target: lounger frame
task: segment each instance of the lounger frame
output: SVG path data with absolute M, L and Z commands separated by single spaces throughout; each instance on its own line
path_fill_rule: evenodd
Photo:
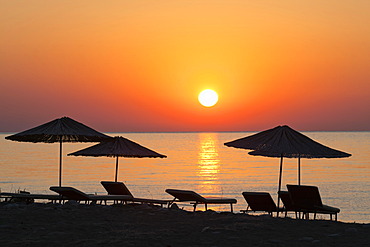
M 62 203 L 66 200 L 73 200 L 79 202 L 84 202 L 87 204 L 103 204 L 103 201 L 106 205 L 108 201 L 118 202 L 125 203 L 132 200 L 132 196 L 126 195 L 95 195 L 87 194 L 75 188 L 71 187 L 65 187 L 53 186 L 49 189 L 55 192 L 56 192 L 62 196 Z
M 104 187 L 108 194 L 109 195 L 127 195 L 132 197 L 131 201 L 135 203 L 136 202 L 143 204 L 156 205 L 158 205 L 162 207 L 165 206 L 169 206 L 172 200 L 153 199 L 147 198 L 138 198 L 133 196 L 133 195 L 127 187 L 123 182 L 103 181 L 101 181 L 102 186 Z
M 265 192 L 243 192 L 242 194 L 247 203 L 247 208 L 246 210 L 242 210 L 240 211 L 245 213 L 252 212 L 266 212 L 273 217 L 273 213 L 277 213 L 278 209 L 273 199 L 270 194 L 271 193 Z M 283 207 L 279 208 L 279 212 L 285 212 L 285 216 L 286 218 L 289 211 L 294 212 L 295 212 L 292 207 L 292 204 L 289 195 L 287 191 L 280 191 L 279 195 L 283 197 L 282 199 L 283 203 Z M 289 198 L 286 198 L 287 195 Z
M 287 187 L 294 206 L 297 212 L 302 212 L 302 218 L 309 219 L 309 214 L 313 212 L 315 220 L 317 214 L 330 214 L 330 220 L 333 220 L 333 215 L 336 222 L 337 220 L 337 215 L 340 211 L 340 209 L 323 204 L 321 198 L 318 187 L 314 186 L 302 185 L 292 185 L 288 184 Z
M 21 193 L 14 193 L 2 192 L 4 193 L 0 193 L 0 198 L 3 198 L 5 202 L 10 202 L 21 201 L 27 203 L 27 204 L 32 203 L 36 200 L 47 200 L 53 203 L 54 203 L 61 199 L 62 198 L 60 195 L 56 194 L 41 194 Z
M 281 200 L 283 204 L 283 210 L 281 211 L 285 212 L 285 217 L 287 217 L 288 212 L 294 212 L 296 218 L 299 218 L 298 210 L 295 208 L 291 199 L 290 195 L 288 191 L 279 191 L 278 193 Z
M 208 210 L 208 204 L 229 204 L 231 209 L 231 212 L 233 212 L 233 204 L 237 204 L 237 200 L 233 198 L 206 198 L 197 193 L 193 191 L 188 190 L 168 189 L 164 190 L 171 195 L 175 197 L 174 198 L 171 203 L 171 204 L 177 202 L 190 202 L 191 205 L 193 205 L 193 211 L 196 211 L 196 207 L 200 204 L 204 204 L 205 206 L 205 210 Z
M 270 194 L 271 193 L 265 192 L 242 192 L 242 194 L 247 203 L 247 208 L 246 210 L 242 210 L 240 211 L 245 213 L 252 212 L 266 212 L 270 215 L 273 216 L 273 212 L 277 212 L 277 207 Z

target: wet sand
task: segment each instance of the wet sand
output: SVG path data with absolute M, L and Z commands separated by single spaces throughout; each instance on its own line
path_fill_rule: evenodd
M 152 207 L 146 205 L 104 206 L 99 205 L 51 204 L 34 203 L 29 205 L 12 203 L 0 203 L 0 246 L 141 246 L 265 246 L 370 246 L 370 224 L 361 224 L 337 222 L 326 220 L 298 220 L 290 218 L 273 218 L 267 215 L 257 216 L 224 212 L 205 211 L 192 212 L 176 209 Z

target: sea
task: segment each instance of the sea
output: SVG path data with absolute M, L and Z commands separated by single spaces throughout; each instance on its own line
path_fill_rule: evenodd
M 234 213 L 247 208 L 247 204 L 242 195 L 243 191 L 269 192 L 276 203 L 277 197 L 280 159 L 248 155 L 249 150 L 226 147 L 223 143 L 254 134 L 256 132 L 227 132 L 205 133 L 193 132 L 189 133 L 105 133 L 112 136 L 122 136 L 168 157 L 166 158 L 119 158 L 119 168 L 118 181 L 124 182 L 135 197 L 159 199 L 173 199 L 165 190 L 169 188 L 176 189 L 193 190 L 204 196 L 234 198 L 238 201 L 234 208 Z M 338 220 L 344 222 L 370 223 L 370 132 L 301 132 L 311 138 L 329 147 L 352 154 L 350 158 L 322 159 L 301 159 L 301 184 L 318 186 L 324 204 L 340 208 Z M 0 133 L 0 192 L 14 192 L 25 190 L 34 193 L 52 193 L 48 187 L 58 185 L 59 173 L 59 144 L 17 142 L 6 140 L 5 137 L 14 133 Z M 75 187 L 87 193 L 102 194 L 106 193 L 99 181 L 114 181 L 116 159 L 109 157 L 86 157 L 66 156 L 70 153 L 94 145 L 94 143 L 63 143 L 62 185 Z M 297 159 L 284 158 L 282 184 L 285 190 L 287 184 L 297 184 Z M 214 205 L 211 209 L 217 211 L 228 211 L 230 206 Z M 186 210 L 193 209 L 188 203 L 177 205 Z M 323 219 L 327 219 L 328 215 L 318 215 Z M 204 210 L 204 206 L 198 205 L 199 210 Z

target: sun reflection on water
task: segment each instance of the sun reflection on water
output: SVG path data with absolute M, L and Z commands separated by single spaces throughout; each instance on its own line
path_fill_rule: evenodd
M 219 191 L 220 188 L 219 181 L 220 164 L 218 148 L 218 138 L 217 133 L 199 133 L 199 142 L 198 165 L 198 169 L 197 174 L 200 180 L 199 189 L 202 193 L 208 194 L 212 194 Z

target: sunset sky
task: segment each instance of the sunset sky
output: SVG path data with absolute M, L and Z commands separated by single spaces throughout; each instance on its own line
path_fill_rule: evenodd
M 299 130 L 370 130 L 370 0 L 347 1 L 343 0 L 311 1 L 281 0 L 241 1 L 223 0 L 83 1 L 30 1 L 0 1 L 0 131 L 17 132 L 63 116 L 68 116 L 104 132 L 157 131 L 258 131 L 284 124 Z M 205 89 L 213 89 L 219 93 L 219 101 L 214 107 L 204 107 L 198 101 L 198 94 Z

